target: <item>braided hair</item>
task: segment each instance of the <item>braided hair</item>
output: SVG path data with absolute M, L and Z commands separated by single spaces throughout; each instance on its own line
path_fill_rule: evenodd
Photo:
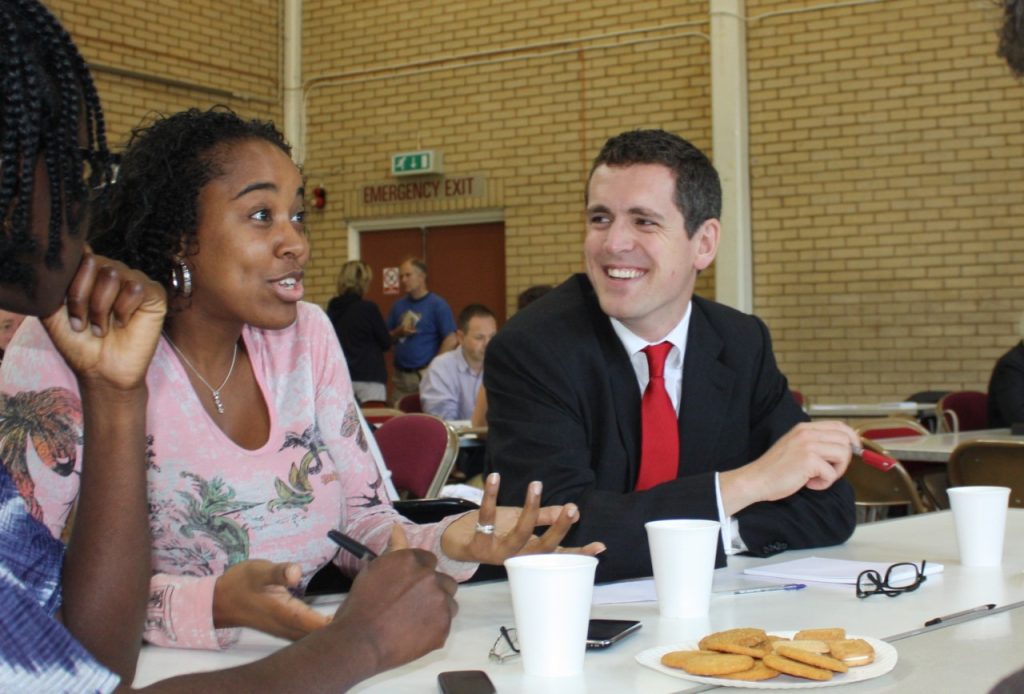
M 265 140 L 290 155 L 291 149 L 271 122 L 243 119 L 226 106 L 216 106 L 208 110 L 191 109 L 168 116 L 160 116 L 151 124 L 134 129 L 129 143 L 120 160 L 117 179 L 101 203 L 93 206 L 90 221 L 90 242 L 96 252 L 116 259 L 143 272 L 174 295 L 170 277 L 182 259 L 198 252 L 199 193 L 206 184 L 223 174 L 228 146 L 251 140 Z
M 38 243 L 31 228 L 30 210 L 37 160 L 42 159 L 50 191 L 49 229 L 44 261 L 47 267 L 58 268 L 64 227 L 73 235 L 78 231 L 79 216 L 89 188 L 100 189 L 110 178 L 110 159 L 99 98 L 85 62 L 59 21 L 36 0 L 0 0 L 0 92 L 4 93 L 0 109 L 0 208 L 3 212 L 3 231 L 0 235 L 0 282 L 31 290 L 35 279 L 34 269 L 19 259 L 37 250 Z M 89 183 L 82 181 L 86 162 L 90 165 Z

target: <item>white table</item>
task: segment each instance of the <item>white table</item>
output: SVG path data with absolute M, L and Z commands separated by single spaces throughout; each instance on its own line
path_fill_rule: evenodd
M 1011 435 L 1009 428 L 1000 429 L 980 430 L 918 436 L 878 439 L 877 443 L 882 446 L 894 457 L 902 461 L 918 461 L 940 463 L 946 463 L 954 449 L 963 442 L 979 440 L 1004 441 L 1022 441 L 1024 437 Z
M 499 692 L 590 694 L 634 692 L 669 694 L 700 687 L 635 664 L 634 655 L 647 648 L 692 640 L 710 631 L 740 626 L 758 626 L 776 630 L 843 625 L 849 633 L 882 638 L 923 626 L 925 620 L 987 603 L 1007 604 L 1024 600 L 1024 510 L 1010 509 L 1004 565 L 996 569 L 972 569 L 959 566 L 951 513 L 931 513 L 858 526 L 853 538 L 843 546 L 787 553 L 771 559 L 732 557 L 729 567 L 716 572 L 716 587 L 730 587 L 751 580 L 740 575 L 741 568 L 811 555 L 889 563 L 926 560 L 945 564 L 945 572 L 930 577 L 917 591 L 892 598 L 879 595 L 859 601 L 850 585 L 810 584 L 802 591 L 713 596 L 708 620 L 660 620 L 655 603 L 595 606 L 591 616 L 642 619 L 643 629 L 607 650 L 588 652 L 582 677 L 544 680 L 525 677 L 520 662 L 490 663 L 487 654 L 502 625 L 513 625 L 507 583 L 501 582 L 467 585 L 458 592 L 460 610 L 445 648 L 403 667 L 368 680 L 353 691 L 390 694 L 436 692 L 436 675 L 444 670 L 485 669 Z M 1024 607 L 896 642 L 900 659 L 894 671 L 871 681 L 845 686 L 835 692 L 985 691 L 1004 676 L 1024 665 Z M 238 665 L 266 655 L 284 643 L 248 630 L 237 647 L 218 653 L 143 647 L 135 685 L 147 684 L 171 675 Z
M 804 409 L 810 418 L 868 418 L 891 417 L 915 417 L 927 414 L 934 414 L 936 406 L 932 403 L 902 402 L 856 403 L 812 403 Z

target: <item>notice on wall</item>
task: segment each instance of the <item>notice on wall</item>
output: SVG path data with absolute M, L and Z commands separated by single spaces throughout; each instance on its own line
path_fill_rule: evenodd
M 434 177 L 413 181 L 385 182 L 367 185 L 362 187 L 362 202 L 366 205 L 453 199 L 471 197 L 480 197 L 486 195 L 486 178 L 482 176 L 465 176 L 461 177 Z
M 398 295 L 400 292 L 400 267 L 385 267 L 382 272 L 383 290 L 383 294 L 388 295 Z

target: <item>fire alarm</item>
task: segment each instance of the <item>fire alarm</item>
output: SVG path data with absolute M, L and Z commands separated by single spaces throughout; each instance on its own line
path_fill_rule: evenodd
M 326 206 L 326 198 L 327 194 L 324 188 L 319 186 L 312 189 L 313 200 L 312 203 L 315 208 L 322 209 Z

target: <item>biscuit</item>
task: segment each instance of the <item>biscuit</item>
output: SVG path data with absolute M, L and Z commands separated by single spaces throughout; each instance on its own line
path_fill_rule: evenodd
M 699 647 L 703 650 L 710 650 L 728 653 L 746 655 L 759 658 L 770 652 L 766 633 L 763 629 L 749 628 L 737 628 L 720 632 L 713 633 L 700 640 Z
M 835 641 L 830 644 L 831 648 L 831 655 L 845 663 L 847 666 L 854 667 L 866 665 L 872 663 L 875 658 L 875 651 L 871 644 L 862 639 L 844 639 L 846 640 Z
M 680 651 L 672 651 L 663 655 L 661 659 L 661 664 L 668 667 L 681 668 L 684 661 L 698 655 L 717 655 L 716 651 L 702 650 L 682 650 Z
M 779 675 L 779 672 L 767 666 L 761 661 L 755 661 L 754 667 L 749 670 L 719 676 L 725 679 L 739 680 L 744 681 L 762 681 L 775 678 Z
M 754 660 L 751 656 L 723 653 L 715 653 L 711 654 L 697 654 L 684 658 L 678 667 L 691 675 L 715 677 L 750 670 L 754 665 Z
M 781 673 L 793 676 L 820 681 L 830 681 L 833 675 L 832 671 L 805 664 L 782 656 L 776 653 L 773 653 L 766 656 L 763 660 L 764 665 Z
M 791 644 L 780 644 L 775 649 L 776 654 L 801 663 L 833 671 L 839 673 L 844 673 L 848 671 L 848 666 L 840 660 L 830 656 L 804 650 Z
M 842 640 L 846 638 L 845 629 L 841 628 L 824 628 L 820 629 L 810 629 L 802 630 L 796 633 L 793 638 L 795 640 L 816 640 L 827 641 Z
M 826 654 L 830 652 L 830 647 L 828 643 L 820 640 L 787 640 L 783 641 L 776 641 L 772 642 L 773 649 L 782 646 L 787 646 L 815 653 Z

